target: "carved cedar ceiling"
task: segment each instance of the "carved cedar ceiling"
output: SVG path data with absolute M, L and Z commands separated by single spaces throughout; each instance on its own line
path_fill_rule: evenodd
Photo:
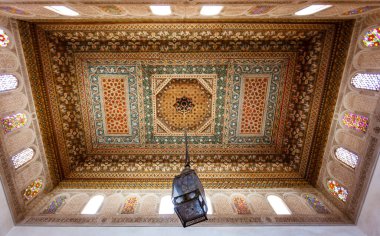
M 133 24 L 115 23 L 101 24 L 79 23 L 33 23 L 19 22 L 21 35 L 46 154 L 54 184 L 72 188 L 101 187 L 155 188 L 170 187 L 173 176 L 181 171 L 184 160 L 184 146 L 183 129 L 188 128 L 192 163 L 207 188 L 283 187 L 302 186 L 315 183 L 318 175 L 346 56 L 353 21 L 331 21 L 311 22 L 307 21 L 273 22 L 260 22 L 238 23 L 137 23 Z

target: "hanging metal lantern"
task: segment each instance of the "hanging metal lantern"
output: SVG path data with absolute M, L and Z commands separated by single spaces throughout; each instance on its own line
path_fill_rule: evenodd
M 186 157 L 186 161 L 185 166 L 180 175 L 175 176 L 172 186 L 172 201 L 174 205 L 174 209 L 176 213 L 180 219 L 183 227 L 187 227 L 200 222 L 207 220 L 207 211 L 208 211 L 204 189 L 195 171 L 190 168 L 190 160 L 188 151 L 187 135 L 185 131 Z

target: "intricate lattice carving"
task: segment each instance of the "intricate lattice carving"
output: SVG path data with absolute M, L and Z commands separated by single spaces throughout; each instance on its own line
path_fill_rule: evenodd
M 242 109 L 240 129 L 240 134 L 258 134 L 262 133 L 262 126 L 264 118 L 267 93 L 267 91 L 269 80 L 268 78 L 264 78 L 246 77 L 243 84 L 244 91 Z
M 13 164 L 16 169 L 20 167 L 27 162 L 33 158 L 34 154 L 34 150 L 31 148 L 27 148 L 13 156 L 11 158 Z
M 127 108 L 127 100 L 125 90 L 125 78 L 102 77 L 103 99 L 104 109 L 105 115 L 106 129 L 108 134 L 125 134 L 129 133 L 128 117 Z
M 13 75 L 7 74 L 3 74 L 5 75 L 0 75 L 0 92 L 16 89 L 18 85 L 18 81 L 16 77 Z

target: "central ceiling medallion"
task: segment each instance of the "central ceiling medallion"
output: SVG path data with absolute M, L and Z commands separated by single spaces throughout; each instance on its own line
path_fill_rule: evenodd
M 183 114 L 190 113 L 195 105 L 193 104 L 192 99 L 185 96 L 181 97 L 183 98 L 178 98 L 176 99 L 176 103 L 173 105 L 176 109 L 176 111 Z
M 187 129 L 190 136 L 209 136 L 214 134 L 215 124 L 216 95 L 216 82 L 217 76 L 214 74 L 157 74 L 152 77 L 152 84 L 153 96 L 152 101 L 154 117 L 154 130 L 153 134 L 156 136 L 182 136 L 183 129 Z

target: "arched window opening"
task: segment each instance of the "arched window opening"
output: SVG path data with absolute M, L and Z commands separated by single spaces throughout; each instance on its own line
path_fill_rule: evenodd
M 0 75 L 0 92 L 8 91 L 11 90 L 16 89 L 18 85 L 18 81 L 16 77 L 14 75 L 8 74 L 2 74 L 4 75 Z
M 29 184 L 25 190 L 23 195 L 26 200 L 30 200 L 37 196 L 42 189 L 43 187 L 43 180 L 39 178 Z
M 251 212 L 247 203 L 245 199 L 245 198 L 239 196 L 235 196 L 234 198 L 233 196 L 233 203 L 236 209 L 238 214 L 251 214 Z
M 211 200 L 210 198 L 206 196 L 206 201 L 207 205 L 206 203 L 208 209 L 207 214 L 213 214 L 213 210 Z
M 43 212 L 43 214 L 55 214 L 58 209 L 64 204 L 67 198 L 66 196 L 57 196 L 59 197 L 55 198 Z
M 352 77 L 351 82 L 352 86 L 359 89 L 364 89 L 368 90 L 379 91 L 380 89 L 380 74 L 362 73 L 357 73 Z
M 338 160 L 339 160 L 345 164 L 351 167 L 351 168 L 355 168 L 357 165 L 359 157 L 355 154 L 341 147 L 340 147 L 336 149 L 335 154 Z
M 337 181 L 333 180 L 328 180 L 327 183 L 328 188 L 331 194 L 332 194 L 339 199 L 344 202 L 348 201 L 347 200 L 348 194 L 348 190 L 339 184 Z
M 375 47 L 379 46 L 380 42 L 380 27 L 377 27 L 370 29 L 364 36 L 363 40 L 363 44 L 367 47 Z
M 162 198 L 160 202 L 159 210 L 159 214 L 174 214 L 174 206 L 171 200 L 171 196 L 169 195 L 162 197 Z
M 3 127 L 4 133 L 8 133 L 16 129 L 17 129 L 21 128 L 25 126 L 27 122 L 27 118 L 26 114 L 22 113 L 16 113 L 18 114 L 11 115 L 3 118 L 1 121 Z
M 309 206 L 313 208 L 317 213 L 322 214 L 326 214 L 330 213 L 329 211 L 321 201 L 319 201 L 319 199 L 312 195 L 306 194 L 304 197 L 306 200 Z
M 81 214 L 96 214 L 101 206 L 103 202 L 104 198 L 105 197 L 101 195 L 97 195 L 93 197 L 92 197 L 85 206 L 82 211 Z
M 121 214 L 134 214 L 136 213 L 136 209 L 138 202 L 138 201 L 137 197 L 133 196 L 134 197 L 128 197 L 125 203 L 121 212 Z
M 11 157 L 12 162 L 15 168 L 17 169 L 26 163 L 33 158 L 34 154 L 34 150 L 31 148 L 27 148 L 22 151 Z
M 267 198 L 268 201 L 273 209 L 277 215 L 291 215 L 291 213 L 289 209 L 285 203 L 280 197 L 273 195 L 269 195 Z
M 342 121 L 345 126 L 351 129 L 352 129 L 363 132 L 365 133 L 367 130 L 369 122 L 369 120 L 367 117 L 352 113 L 346 113 L 344 116 Z
M 9 40 L 9 36 L 5 33 L 3 29 L 0 29 L 0 47 L 7 47 L 7 45 L 8 45 L 10 41 Z

